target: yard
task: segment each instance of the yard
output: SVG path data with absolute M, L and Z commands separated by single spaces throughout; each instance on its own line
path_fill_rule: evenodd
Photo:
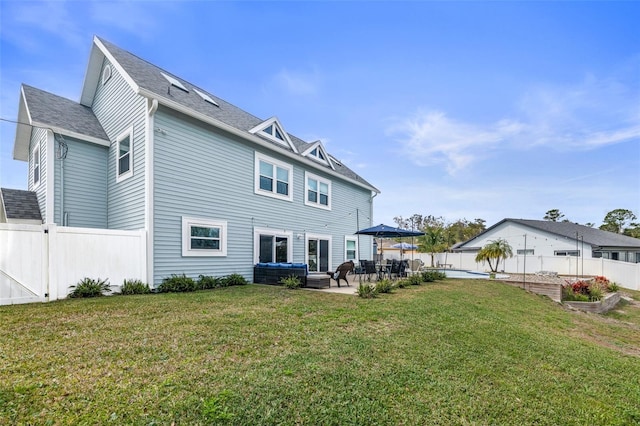
M 300 424 L 444 424 L 640 424 L 640 308 L 628 303 L 605 317 L 572 312 L 547 299 L 501 283 L 478 280 L 449 280 L 402 289 L 373 299 L 257 285 L 249 285 L 194 293 L 111 297 L 0 307 L 0 424 Z

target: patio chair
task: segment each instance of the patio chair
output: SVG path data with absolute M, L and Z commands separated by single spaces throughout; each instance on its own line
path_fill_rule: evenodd
M 408 274 L 411 275 L 418 273 L 419 273 L 423 265 L 423 263 L 421 259 L 415 259 L 410 261 L 409 262 L 409 267 L 407 271 Z
M 378 273 L 375 261 L 365 260 L 361 260 L 361 274 L 366 274 L 367 276 L 368 281 L 371 281 L 371 276 Z M 363 279 L 361 275 L 360 280 Z
M 339 265 L 335 272 L 328 272 L 326 273 L 332 277 L 337 283 L 338 287 L 340 287 L 340 280 L 344 280 L 349 287 L 349 282 L 347 278 L 346 279 L 347 274 L 355 269 L 355 265 L 353 261 L 349 259 L 349 261 L 343 263 Z
M 403 262 L 399 261 L 398 261 L 394 259 L 391 264 L 391 266 L 389 272 L 389 276 L 392 280 L 394 275 L 395 275 L 396 279 L 400 277 L 404 269 L 404 267 Z

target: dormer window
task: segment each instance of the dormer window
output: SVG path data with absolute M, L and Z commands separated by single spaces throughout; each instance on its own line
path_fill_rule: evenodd
M 179 81 L 173 77 L 163 73 L 160 74 L 170 83 L 171 87 L 172 86 L 182 90 L 187 93 L 189 92 L 187 88 Z
M 326 161 L 326 160 L 322 152 L 316 146 L 310 153 L 310 155 L 324 161 Z
M 289 137 L 282 127 L 277 118 L 274 117 L 261 123 L 249 130 L 250 133 L 262 136 L 272 141 L 288 147 L 294 152 L 299 153 L 291 141 Z

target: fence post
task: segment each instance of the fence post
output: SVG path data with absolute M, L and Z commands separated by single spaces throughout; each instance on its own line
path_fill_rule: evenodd
M 47 292 L 49 296 L 49 301 L 54 301 L 59 299 L 59 295 L 57 279 L 57 265 L 55 257 L 58 251 L 57 242 L 57 229 L 55 224 L 48 224 L 48 233 L 45 242 L 44 250 L 46 258 L 46 271 L 44 275 L 47 285 Z

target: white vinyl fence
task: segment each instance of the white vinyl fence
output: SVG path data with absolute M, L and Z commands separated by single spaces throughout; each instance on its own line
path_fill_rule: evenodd
M 146 239 L 144 230 L 130 231 L 83 228 L 59 227 L 55 225 L 34 225 L 0 224 L 0 305 L 56 300 L 65 298 L 69 292 L 69 286 L 76 284 L 85 277 L 96 279 L 108 279 L 113 290 L 118 290 L 125 279 L 139 279 L 146 283 Z
M 528 256 L 518 255 L 501 262 L 498 270 L 507 273 L 524 273 L 526 263 L 526 273 L 532 274 L 541 271 L 548 271 L 555 272 L 560 275 L 572 277 L 581 276 L 604 276 L 623 287 L 634 290 L 640 290 L 640 263 L 634 263 L 604 259 L 584 259 L 573 256 Z M 434 258 L 434 265 L 445 265 L 450 268 L 477 271 L 489 271 L 489 265 L 475 262 L 476 253 L 437 253 Z M 426 266 L 431 266 L 431 255 L 423 253 L 414 253 L 412 257 L 422 259 Z M 411 258 L 411 254 L 409 253 L 404 258 Z

